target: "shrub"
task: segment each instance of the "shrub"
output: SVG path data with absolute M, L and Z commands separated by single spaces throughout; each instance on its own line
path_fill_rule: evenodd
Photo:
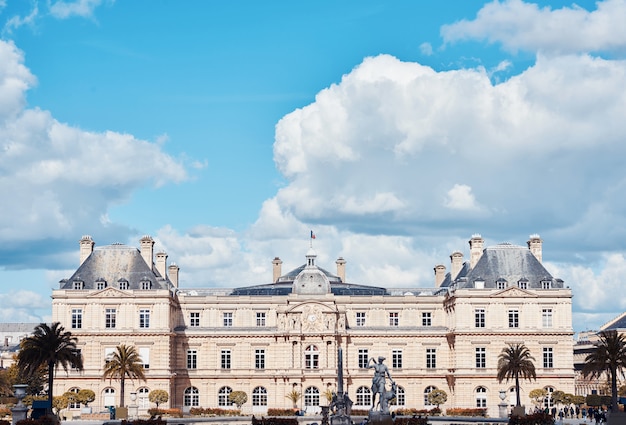
M 189 413 L 193 416 L 237 416 L 240 414 L 240 410 L 234 409 L 209 408 L 208 408 L 196 407 L 191 408 Z
M 292 409 L 291 409 L 270 408 L 269 407 L 267 414 L 269 416 L 294 416 L 296 412 Z
M 8 407 L 0 407 L 0 416 L 10 416 L 12 413 Z M 5 421 L 3 422 L 7 422 L 11 423 L 9 421 Z M 1 421 L 0 424 L 1 425 L 3 425 Z
M 538 412 L 540 413 L 529 414 L 531 415 L 522 416 L 512 415 L 509 420 L 509 425 L 554 425 L 555 419 L 549 414 Z
M 451 416 L 460 416 L 481 417 L 486 417 L 487 409 L 483 408 L 450 408 L 446 410 L 446 415 Z
M 271 417 L 258 419 L 253 416 L 252 419 L 252 425 L 298 425 L 298 422 L 296 418 L 276 417 Z M 279 410 L 284 410 L 283 408 Z
M 410 416 L 416 415 L 429 416 L 441 415 L 441 409 L 434 407 L 436 408 L 428 409 L 406 408 L 401 408 L 396 410 L 395 412 L 397 415 Z
M 148 414 L 152 417 L 163 416 L 165 415 L 173 417 L 183 417 L 181 409 L 176 408 L 164 409 L 151 408 L 149 409 L 148 410 Z

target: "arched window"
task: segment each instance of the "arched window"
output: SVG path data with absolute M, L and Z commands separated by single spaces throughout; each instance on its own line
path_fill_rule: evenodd
M 267 390 L 263 387 L 255 387 L 252 393 L 252 405 L 255 406 L 267 406 Z
M 305 354 L 305 369 L 319 369 L 319 352 L 318 348 L 314 345 L 310 345 L 306 347 Z
M 110 406 L 114 406 L 116 405 L 115 396 L 115 389 L 108 387 L 109 388 L 105 388 L 102 394 L 103 398 L 103 406 L 107 407 Z
M 392 400 L 390 404 L 396 406 L 405 406 L 406 401 L 405 392 L 404 388 L 399 386 L 398 385 L 396 392 L 396 397 Z
M 80 409 L 80 404 L 77 400 L 73 402 L 68 404 L 68 409 Z M 79 388 L 75 387 L 74 387 L 67 391 L 77 395 L 80 390 Z
M 229 402 L 228 397 L 233 390 L 229 387 L 223 387 L 219 389 L 218 394 L 218 405 L 221 406 L 230 406 L 233 404 Z
M 544 399 L 544 408 L 552 408 L 554 405 L 554 401 L 552 395 L 552 393 L 556 390 L 552 387 L 548 387 L 543 388 L 546 390 L 547 394 L 545 398 Z
M 184 394 L 183 405 L 186 407 L 198 407 L 199 405 L 199 390 L 195 387 L 189 387 L 184 390 Z
M 146 387 L 142 387 L 137 390 L 138 401 L 138 405 L 140 409 L 148 409 L 150 408 L 149 395 L 149 389 Z
M 476 388 L 475 393 L 476 407 L 479 408 L 486 408 L 487 406 L 487 390 L 486 388 L 481 386 Z
M 371 397 L 371 392 L 370 388 L 363 386 L 362 386 L 357 389 L 356 394 L 356 405 L 361 406 L 370 406 L 372 402 Z
M 434 390 L 437 389 L 435 386 L 429 386 L 425 388 L 424 393 L 424 405 L 427 406 L 431 406 L 433 405 L 429 403 L 428 398 L 428 394 Z
M 304 400 L 304 405 L 307 406 L 319 406 L 320 402 L 320 395 L 319 390 L 315 387 L 309 387 L 305 389 Z

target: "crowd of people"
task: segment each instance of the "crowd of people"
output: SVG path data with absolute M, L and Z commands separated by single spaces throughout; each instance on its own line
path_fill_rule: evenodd
M 596 424 L 606 423 L 606 411 L 601 407 L 597 408 L 597 407 L 581 408 L 577 406 L 568 406 L 558 409 L 555 407 L 542 409 L 545 414 L 551 414 L 553 418 L 562 421 L 565 419 L 583 419 L 590 422 L 595 421 Z M 542 411 L 538 407 L 535 411 L 536 412 Z

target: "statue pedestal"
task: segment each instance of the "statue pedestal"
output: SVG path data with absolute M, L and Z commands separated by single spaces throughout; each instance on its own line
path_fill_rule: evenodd
M 338 415 L 331 415 L 330 418 L 330 425 L 352 425 L 351 417 L 344 414 L 340 414 Z
M 505 403 L 500 403 L 499 405 L 498 403 L 499 411 L 499 416 L 500 418 L 504 418 L 508 417 L 508 413 L 507 411 L 508 405 Z
M 368 424 L 375 425 L 393 425 L 393 420 L 391 414 L 378 411 L 370 411 L 368 415 Z
M 18 421 L 23 420 L 27 418 L 27 415 L 28 407 L 24 405 L 21 406 L 17 405 L 11 409 L 12 415 L 12 425 L 16 425 Z

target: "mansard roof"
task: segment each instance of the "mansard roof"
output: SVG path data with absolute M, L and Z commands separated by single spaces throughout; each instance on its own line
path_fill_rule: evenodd
M 82 289 L 97 289 L 96 282 L 104 280 L 107 287 L 118 287 L 119 282 L 128 282 L 127 290 L 143 289 L 142 282 L 149 281 L 151 289 L 170 289 L 172 285 L 169 279 L 163 278 L 155 268 L 147 264 L 138 249 L 122 244 L 114 244 L 109 246 L 96 247 L 69 279 L 61 281 L 60 289 L 74 289 L 74 282 L 82 282 Z
M 236 288 L 232 290 L 229 295 L 244 295 L 261 296 L 288 295 L 293 292 L 293 281 L 283 282 L 277 282 L 277 283 L 244 287 Z M 340 282 L 330 282 L 330 289 L 332 294 L 337 295 L 363 296 L 386 295 L 390 295 L 385 288 L 363 285 L 342 283 Z
M 526 283 L 528 289 L 543 289 L 545 280 L 550 282 L 550 288 L 563 288 L 563 281 L 554 278 L 528 248 L 507 243 L 503 243 L 491 247 L 485 248 L 482 255 L 473 269 L 466 262 L 453 282 L 448 275 L 441 286 L 453 286 L 453 284 L 458 288 L 476 288 L 475 282 L 483 280 L 485 289 L 497 288 L 497 282 L 507 281 L 508 286 L 517 285 L 521 281 Z
M 625 312 L 603 325 L 599 330 L 602 331 L 615 330 L 619 332 L 624 332 L 626 329 L 626 312 Z

